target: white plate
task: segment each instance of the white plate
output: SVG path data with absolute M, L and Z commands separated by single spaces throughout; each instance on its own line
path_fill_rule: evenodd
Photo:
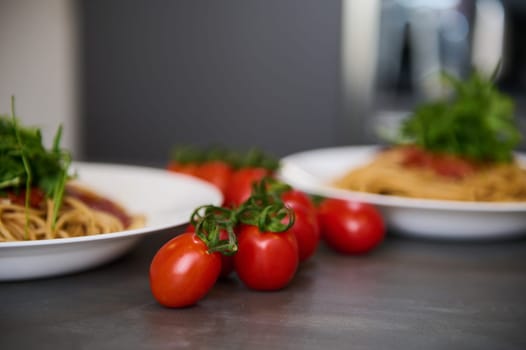
M 172 173 L 159 169 L 135 166 L 88 163 L 74 163 L 74 168 L 78 170 L 79 180 L 94 190 L 118 202 L 131 213 L 145 214 L 147 222 L 144 228 L 91 236 L 48 240 L 11 242 L 0 242 L 0 281 L 17 280 L 47 277 L 76 272 L 104 264 L 120 256 L 131 249 L 144 235 L 171 228 L 188 223 L 191 214 L 198 206 L 207 204 L 220 205 L 222 201 L 222 195 L 215 187 L 192 177 Z
M 460 239 L 490 239 L 507 238 L 526 234 L 526 203 L 487 203 L 417 199 L 364 193 L 335 188 L 328 185 L 330 181 L 342 175 L 352 168 L 368 163 L 378 150 L 380 146 L 349 146 L 306 151 L 290 155 L 282 159 L 279 175 L 282 180 L 297 188 L 316 195 L 362 201 L 375 204 L 382 212 L 389 228 L 398 233 L 411 236 L 435 238 Z M 517 153 L 518 160 L 526 166 L 526 156 Z

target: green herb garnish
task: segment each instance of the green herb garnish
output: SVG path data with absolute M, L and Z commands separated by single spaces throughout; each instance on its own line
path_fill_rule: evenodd
M 494 84 L 492 78 L 486 78 L 475 71 L 467 80 L 463 81 L 445 73 L 444 80 L 453 87 L 453 98 L 426 103 L 418 107 L 410 117 L 403 122 L 401 129 L 401 141 L 418 145 L 427 150 L 440 153 L 452 154 L 475 160 L 501 162 L 508 162 L 512 160 L 514 149 L 522 139 L 514 118 L 514 105 L 511 98 L 501 93 Z
M 43 145 L 41 133 L 38 128 L 22 127 L 19 123 L 15 115 L 13 98 L 11 116 L 0 114 L 0 197 L 8 191 L 18 193 L 25 189 L 25 204 L 28 209 L 31 189 L 36 187 L 42 190 L 47 198 L 51 198 L 54 203 L 52 223 L 54 227 L 62 201 L 67 180 L 72 176 L 67 172 L 72 159 L 70 153 L 60 148 L 62 130 L 60 126 L 55 136 L 53 145 L 51 150 L 46 150 Z

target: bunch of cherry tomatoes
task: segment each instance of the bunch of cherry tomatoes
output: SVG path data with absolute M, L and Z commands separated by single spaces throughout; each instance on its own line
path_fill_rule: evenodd
M 322 240 L 335 251 L 345 254 L 362 254 L 370 251 L 381 243 L 385 235 L 385 225 L 382 217 L 376 208 L 369 204 L 322 197 L 316 201 L 305 193 L 295 189 L 275 178 L 278 163 L 263 153 L 252 151 L 240 158 L 226 157 L 224 153 L 200 152 L 197 158 L 186 150 L 184 156 L 170 161 L 168 170 L 192 175 L 216 185 L 223 192 L 224 200 L 222 206 L 204 206 L 196 209 L 190 219 L 190 224 L 184 233 L 176 236 L 162 246 L 153 258 L 150 268 L 150 286 L 153 296 L 161 305 L 174 308 L 191 306 L 206 296 L 218 279 L 235 275 L 247 288 L 263 291 L 272 291 L 284 288 L 291 282 L 301 265 L 313 256 Z

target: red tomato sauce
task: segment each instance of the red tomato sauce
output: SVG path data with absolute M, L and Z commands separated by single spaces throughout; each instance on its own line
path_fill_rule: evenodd
M 474 162 L 457 156 L 437 153 L 432 153 L 415 146 L 408 146 L 403 148 L 404 157 L 402 163 L 404 166 L 411 167 L 416 167 L 433 170 L 436 174 L 450 178 L 461 179 L 474 173 L 477 169 L 477 164 Z
M 124 209 L 114 202 L 106 198 L 87 190 L 74 186 L 66 186 L 66 195 L 73 197 L 81 201 L 85 204 L 92 209 L 106 212 L 115 216 L 120 220 L 125 227 L 129 227 L 131 223 L 131 217 L 126 213 Z
M 120 220 L 125 227 L 128 227 L 131 223 L 132 219 L 131 218 L 122 207 L 108 199 L 87 190 L 74 186 L 67 186 L 65 194 L 81 201 L 92 209 L 106 212 L 115 216 Z M 22 206 L 25 206 L 26 200 L 26 192 L 24 188 L 16 191 L 10 190 L 0 194 L 0 197 L 8 198 L 11 203 Z M 44 207 L 45 199 L 45 193 L 40 189 L 35 187 L 31 189 L 29 200 L 29 207 L 36 209 L 41 209 Z
M 30 190 L 29 205 L 32 208 L 38 209 L 42 207 L 44 202 L 45 196 L 44 192 L 38 188 L 33 188 Z M 25 206 L 26 200 L 26 189 L 22 189 L 16 192 L 11 190 L 6 192 L 6 196 L 11 203 L 22 206 Z

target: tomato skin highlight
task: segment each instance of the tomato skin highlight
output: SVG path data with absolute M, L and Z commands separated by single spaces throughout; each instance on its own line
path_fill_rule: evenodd
M 187 232 L 173 238 L 167 242 L 158 250 L 151 263 L 149 272 L 150 288 L 155 299 L 163 306 L 173 308 L 187 307 L 193 305 L 206 296 L 218 279 L 221 269 L 221 253 L 209 253 L 206 244 L 192 232 Z
M 240 205 L 250 197 L 252 190 L 252 184 L 259 181 L 271 173 L 268 169 L 262 168 L 253 168 L 249 167 L 247 168 L 242 168 L 235 171 L 231 177 L 225 193 L 224 205 L 228 207 L 236 207 Z
M 294 235 L 288 231 L 279 233 L 271 232 L 261 232 L 257 227 L 250 225 L 242 225 L 238 234 L 238 244 L 239 250 L 234 256 L 234 268 L 239 278 L 248 288 L 263 291 L 272 291 L 281 289 L 287 286 L 293 278 L 297 270 L 299 264 L 298 247 L 296 239 Z
M 381 243 L 384 239 L 386 230 L 383 218 L 378 210 L 372 205 L 365 203 L 335 199 L 324 199 L 318 207 L 318 221 L 320 226 L 322 237 L 329 247 L 341 253 L 348 254 L 362 254 L 370 251 Z

